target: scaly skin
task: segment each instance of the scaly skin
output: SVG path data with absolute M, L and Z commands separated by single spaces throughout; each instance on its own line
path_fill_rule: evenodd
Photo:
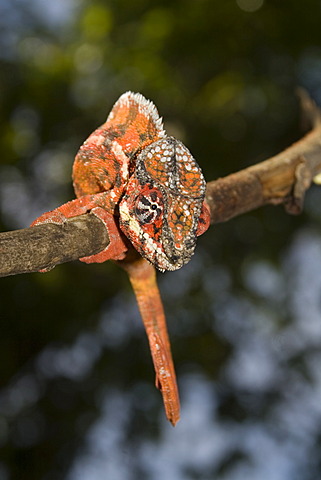
M 125 260 L 117 262 L 128 273 L 131 284 L 133 288 L 148 338 L 154 366 L 156 374 L 156 387 L 160 389 L 163 397 L 166 415 L 169 421 L 175 426 L 180 417 L 180 405 L 175 373 L 171 352 L 170 344 L 162 302 L 157 284 L 155 268 L 149 262 L 142 258 L 128 262 Z
M 167 418 L 174 426 L 180 418 L 179 398 L 163 306 L 157 285 L 155 267 L 162 271 L 178 269 L 189 261 L 194 252 L 197 237 L 206 231 L 210 222 L 209 210 L 205 200 L 205 181 L 199 167 L 186 147 L 175 138 L 167 136 L 155 106 L 141 95 L 127 92 L 116 102 L 105 123 L 91 134 L 80 148 L 73 166 L 73 182 L 77 199 L 69 202 L 50 212 L 45 213 L 34 221 L 32 226 L 44 223 L 63 223 L 69 218 L 91 212 L 103 221 L 108 231 L 110 243 L 106 249 L 97 254 L 79 259 L 87 263 L 99 263 L 109 260 L 115 260 L 126 270 L 135 293 L 148 338 L 156 375 L 156 386 L 161 390 Z M 132 255 L 132 245 L 143 258 Z

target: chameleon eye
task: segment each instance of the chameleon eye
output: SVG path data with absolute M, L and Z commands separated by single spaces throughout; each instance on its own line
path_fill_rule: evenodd
M 146 194 L 142 194 L 137 197 L 135 207 L 135 213 L 136 217 L 141 225 L 153 223 L 158 220 L 161 216 L 163 212 L 163 200 L 161 194 L 154 190 Z

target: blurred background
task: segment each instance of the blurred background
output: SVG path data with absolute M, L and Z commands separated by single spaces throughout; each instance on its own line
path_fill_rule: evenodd
M 30 479 L 53 480 L 197 480 L 317 480 L 321 476 L 321 194 L 316 185 L 308 191 L 303 214 L 297 217 L 287 215 L 282 207 L 267 207 L 212 227 L 199 241 L 194 259 L 181 270 L 158 275 L 168 321 L 182 404 L 182 419 L 174 430 L 165 419 L 160 393 L 154 388 L 154 372 L 144 331 L 126 275 L 113 262 L 90 266 L 77 262 L 62 265 L 49 272 L 2 278 L 0 292 L 0 480 Z M 155 102 L 169 132 L 184 141 L 202 167 L 207 181 L 226 175 L 276 154 L 305 134 L 295 88 L 302 85 L 321 105 L 321 1 L 315 0 L 281 2 L 277 0 L 134 0 L 52 0 L 0 0 L 0 225 L 2 231 L 27 227 L 36 216 L 72 198 L 71 167 L 76 151 L 89 134 L 104 121 L 114 102 L 126 90 L 138 91 Z

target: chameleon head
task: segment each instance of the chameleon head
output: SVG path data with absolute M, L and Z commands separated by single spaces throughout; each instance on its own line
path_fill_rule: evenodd
M 181 267 L 189 261 L 194 252 L 197 235 L 204 232 L 209 224 L 209 217 L 203 214 L 204 210 L 205 181 L 200 168 L 186 147 L 179 141 L 172 137 L 166 137 L 144 148 L 137 158 L 135 171 L 128 183 L 125 194 L 120 204 L 120 227 L 140 254 L 151 262 L 160 270 L 175 270 Z M 206 225 L 199 228 L 201 215 L 204 224 L 204 217 Z

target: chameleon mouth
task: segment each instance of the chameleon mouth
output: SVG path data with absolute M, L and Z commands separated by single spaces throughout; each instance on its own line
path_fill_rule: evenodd
M 147 257 L 145 258 L 148 260 L 160 271 L 162 272 L 167 271 L 174 271 L 181 268 L 185 263 L 181 261 L 182 260 L 178 257 L 174 258 L 176 257 L 170 259 L 164 255 L 163 257 L 158 256 L 157 258 L 151 259 Z
M 173 271 L 179 269 L 183 266 L 189 262 L 194 253 L 195 244 L 188 249 L 186 244 L 182 249 L 176 249 L 173 244 L 171 246 L 170 242 L 166 242 L 163 246 L 164 246 L 164 250 L 160 253 L 159 251 L 155 251 L 152 257 L 144 256 L 155 265 L 157 269 L 162 271 L 166 270 Z

